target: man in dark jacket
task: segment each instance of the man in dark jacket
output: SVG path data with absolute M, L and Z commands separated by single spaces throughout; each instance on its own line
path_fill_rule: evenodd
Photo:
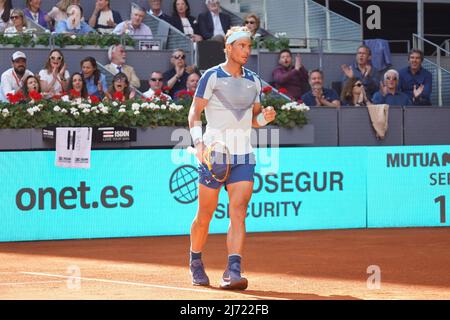
M 170 16 L 163 12 L 161 8 L 162 2 L 162 0 L 148 0 L 149 7 L 150 7 L 146 14 L 148 14 L 152 15 L 169 23 L 170 23 Z
M 221 12 L 220 11 L 220 0 L 206 0 L 206 4 L 208 8 L 208 11 L 200 14 L 198 17 L 199 31 L 204 40 L 208 40 L 209 39 L 223 42 L 225 35 L 231 26 L 231 20 L 229 16 Z
M 309 89 L 308 80 L 308 72 L 302 64 L 301 57 L 298 53 L 295 57 L 295 64 L 293 64 L 292 54 L 290 50 L 286 49 L 280 52 L 279 59 L 279 65 L 273 71 L 272 75 L 275 86 L 277 89 L 284 88 L 287 90 L 287 95 L 297 100 L 301 98 Z

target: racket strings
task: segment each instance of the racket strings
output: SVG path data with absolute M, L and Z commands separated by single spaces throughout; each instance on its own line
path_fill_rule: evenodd
M 230 156 L 228 151 L 225 146 L 217 145 L 211 145 L 206 151 L 204 155 L 204 161 L 212 175 L 214 179 L 215 179 L 219 182 L 224 182 L 228 178 L 231 166 L 230 161 Z

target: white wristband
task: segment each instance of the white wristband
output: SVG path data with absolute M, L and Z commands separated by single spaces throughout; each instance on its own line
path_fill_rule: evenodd
M 257 116 L 256 120 L 259 126 L 263 127 L 264 126 L 268 124 L 269 123 L 266 119 L 265 121 L 264 115 L 265 114 L 261 113 Z
M 197 141 L 201 141 L 203 136 L 202 131 L 202 127 L 200 126 L 195 126 L 190 129 L 190 133 L 194 144 L 195 145 Z

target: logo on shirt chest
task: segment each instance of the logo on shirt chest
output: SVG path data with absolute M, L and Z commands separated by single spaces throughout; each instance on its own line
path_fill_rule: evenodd
M 241 121 L 244 117 L 247 111 L 252 108 L 256 98 L 257 93 L 256 90 L 256 86 L 253 84 L 245 81 L 239 80 L 229 80 L 227 79 L 218 84 L 216 90 L 214 90 L 214 94 L 224 107 L 229 110 L 233 114 L 237 121 Z

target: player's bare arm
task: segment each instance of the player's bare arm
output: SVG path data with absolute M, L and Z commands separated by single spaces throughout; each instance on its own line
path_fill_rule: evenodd
M 201 133 L 202 133 L 201 129 L 202 125 L 201 118 L 201 114 L 206 107 L 208 100 L 203 98 L 195 97 L 191 106 L 188 117 L 189 127 L 191 131 L 191 134 L 193 137 L 197 136 L 199 137 L 193 140 L 194 145 L 197 150 L 197 158 L 202 162 L 202 156 L 205 146 L 202 139 Z
M 263 127 L 274 120 L 276 116 L 276 112 L 273 107 L 269 107 L 263 108 L 260 103 L 255 103 L 253 107 L 252 127 L 257 128 Z

